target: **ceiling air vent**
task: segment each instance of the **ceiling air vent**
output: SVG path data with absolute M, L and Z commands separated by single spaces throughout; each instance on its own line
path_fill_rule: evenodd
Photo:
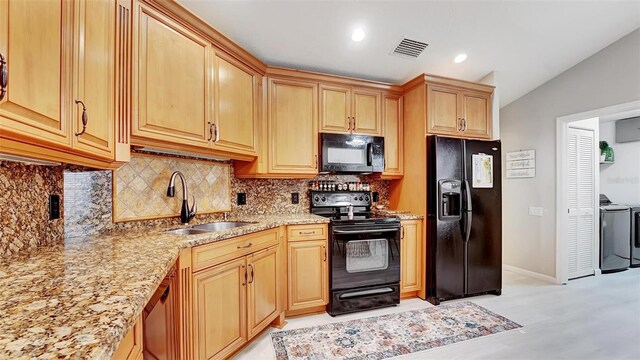
M 391 55 L 412 59 L 416 59 L 425 49 L 428 45 L 428 44 L 418 41 L 406 38 L 403 38 L 393 51 L 392 50 Z

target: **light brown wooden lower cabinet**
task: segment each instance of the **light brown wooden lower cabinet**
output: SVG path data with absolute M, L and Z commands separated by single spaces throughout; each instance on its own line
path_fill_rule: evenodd
M 143 334 L 142 315 L 136 321 L 132 329 L 124 337 L 112 357 L 112 360 L 143 360 Z
M 247 342 L 247 332 L 246 311 L 247 297 L 246 258 L 242 257 L 210 268 L 194 274 L 193 300 L 193 314 L 195 353 L 195 359 L 204 359 L 225 358 Z
M 328 261 L 327 239 L 323 240 L 311 240 L 288 242 L 288 312 L 297 311 L 296 315 L 300 314 L 300 310 L 315 308 L 328 304 Z
M 423 244 L 422 227 L 423 225 L 422 220 L 405 220 L 401 222 L 401 276 L 401 295 L 405 295 L 421 290 L 422 286 L 422 272 Z
M 228 358 L 255 336 L 271 324 L 282 312 L 279 298 L 282 279 L 278 276 L 280 268 L 278 234 L 281 230 L 277 228 L 228 240 L 230 243 L 220 242 L 192 248 L 192 265 L 200 270 L 193 273 L 192 278 L 193 287 L 192 292 L 191 316 L 193 327 L 193 355 L 195 359 L 221 359 Z M 233 244 L 238 256 L 233 258 L 233 252 L 226 253 L 220 262 L 211 264 L 207 267 L 197 267 L 210 248 L 216 253 L 227 248 L 226 244 Z M 247 249 L 256 249 L 248 254 Z M 273 241 L 262 241 L 266 238 Z M 181 343 L 189 344 L 189 340 Z

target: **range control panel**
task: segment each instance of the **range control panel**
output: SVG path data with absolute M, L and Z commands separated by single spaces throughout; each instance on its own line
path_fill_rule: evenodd
M 347 191 L 328 192 L 322 191 L 310 191 L 311 205 L 313 207 L 327 207 L 346 206 L 350 205 L 357 206 L 371 206 L 371 193 L 367 191 L 357 191 L 353 192 Z

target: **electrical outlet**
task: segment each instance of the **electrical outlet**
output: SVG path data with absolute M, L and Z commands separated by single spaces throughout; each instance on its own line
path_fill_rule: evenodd
M 536 207 L 530 206 L 529 209 L 529 215 L 533 216 L 537 216 L 542 217 L 544 213 L 544 211 L 543 207 Z
M 293 193 L 291 193 L 291 203 L 294 204 L 299 204 L 299 193 L 295 192 Z
M 246 205 L 246 193 L 237 193 L 237 205 Z
M 50 220 L 59 219 L 60 217 L 60 197 L 59 195 L 51 194 L 49 197 L 49 218 Z

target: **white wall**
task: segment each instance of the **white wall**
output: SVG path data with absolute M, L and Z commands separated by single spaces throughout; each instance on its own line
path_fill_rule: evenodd
M 615 164 L 600 164 L 600 193 L 606 194 L 614 203 L 633 204 L 640 204 L 640 141 L 621 143 L 616 143 L 615 138 L 615 121 L 600 123 L 600 140 L 607 141 L 614 151 L 615 155 Z
M 486 84 L 495 86 L 492 98 L 492 117 L 493 115 L 492 136 L 493 140 L 500 140 L 500 104 L 498 76 L 497 76 L 495 71 L 492 71 L 480 80 L 480 82 Z
M 633 101 L 640 99 L 640 30 L 636 30 L 520 98 L 500 110 L 500 123 L 503 154 L 522 149 L 536 149 L 536 177 L 529 179 L 503 179 L 503 262 L 508 265 L 555 278 L 556 223 L 555 218 L 556 195 L 555 191 L 556 181 L 556 117 L 573 114 Z M 540 217 L 528 215 L 528 206 L 539 206 L 544 208 L 544 215 Z

